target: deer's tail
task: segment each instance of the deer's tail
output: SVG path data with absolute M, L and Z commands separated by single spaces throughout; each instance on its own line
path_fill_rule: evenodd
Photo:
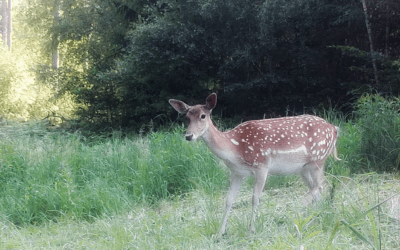
M 333 157 L 337 160 L 339 161 L 342 159 L 338 158 L 337 149 L 337 145 L 336 140 L 335 142 L 332 153 L 333 153 Z M 335 138 L 339 137 L 339 132 L 340 128 L 337 126 L 335 126 L 337 137 Z

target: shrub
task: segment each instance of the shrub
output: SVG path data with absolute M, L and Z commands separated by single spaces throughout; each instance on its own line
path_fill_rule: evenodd
M 395 97 L 385 98 L 377 94 L 367 94 L 358 99 L 356 109 L 357 107 L 356 115 L 357 114 L 360 127 L 361 139 L 359 150 L 364 162 L 375 170 L 391 172 L 400 170 L 399 165 L 400 153 L 399 155 L 400 143 L 400 116 L 398 112 L 400 105 L 400 99 Z

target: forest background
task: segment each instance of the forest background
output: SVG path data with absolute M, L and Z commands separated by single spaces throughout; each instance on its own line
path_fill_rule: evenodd
M 344 112 L 352 111 L 357 99 L 365 92 L 377 92 L 385 96 L 398 95 L 400 83 L 400 2 L 393 0 L 271 0 L 267 1 L 249 0 L 156 1 L 58 0 L 1 0 L 1 33 L 4 44 L 0 54 L 0 115 L 7 120 L 24 120 L 50 118 L 57 122 L 72 119 L 103 126 L 140 128 L 150 123 L 155 126 L 176 117 L 166 100 L 172 98 L 181 99 L 190 104 L 201 103 L 210 92 L 218 92 L 219 98 L 218 108 L 213 114 L 226 118 L 236 117 L 241 120 L 301 113 L 333 107 Z

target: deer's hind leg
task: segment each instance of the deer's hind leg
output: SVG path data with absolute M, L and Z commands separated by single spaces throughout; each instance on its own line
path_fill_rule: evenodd
M 325 160 L 320 160 L 322 161 L 319 161 L 308 163 L 304 165 L 300 175 L 305 183 L 308 187 L 309 191 L 305 197 L 304 196 L 303 205 L 307 205 L 312 202 L 320 200 L 324 182 L 324 166 Z

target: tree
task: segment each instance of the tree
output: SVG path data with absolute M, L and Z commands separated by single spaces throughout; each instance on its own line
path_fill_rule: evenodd
M 1 24 L 1 31 L 4 47 L 8 46 L 8 48 L 11 52 L 12 44 L 12 0 L 8 0 L 8 4 L 7 5 L 7 0 L 3 0 L 1 3 L 1 17 L 2 15 Z
M 12 31 L 12 0 L 8 0 L 7 15 L 8 20 L 7 21 L 7 44 L 10 51 L 12 50 L 12 35 L 11 37 Z
M 118 3 L 100 0 L 94 0 L 82 2 L 78 1 L 66 0 L 61 3 L 62 14 L 59 18 L 58 24 L 52 28 L 52 34 L 59 37 L 59 46 L 68 50 L 63 57 L 63 65 L 57 72 L 61 88 L 60 92 L 73 93 L 84 107 L 80 113 L 84 120 L 100 123 L 105 122 L 116 126 L 121 124 L 121 115 L 124 111 L 117 108 L 121 100 L 117 94 L 122 90 L 112 81 L 108 81 L 104 74 L 118 63 L 128 42 L 126 38 L 127 32 L 135 29 L 135 23 L 141 18 L 146 18 L 138 14 L 149 1 L 122 1 Z
M 52 66 L 54 69 L 58 69 L 59 67 L 59 47 L 58 49 L 59 43 L 59 39 L 57 34 L 53 34 L 52 41 Z M 60 16 L 59 4 L 60 0 L 56 0 L 54 1 L 53 14 L 54 12 L 53 17 L 54 15 L 53 25 L 56 26 L 59 20 Z
M 54 17 L 51 12 L 53 4 L 48 1 L 40 1 L 22 0 L 14 6 L 12 2 L 2 0 L 2 14 L 5 5 L 9 5 L 7 19 L 3 14 L 1 21 L 2 35 L 5 30 L 6 37 L 5 46 L 12 46 L 12 52 L 3 50 L 0 54 L 0 90 L 1 94 L 0 103 L 0 115 L 8 119 L 24 120 L 41 118 L 42 119 L 54 111 L 69 118 L 74 108 L 69 92 L 62 95 L 56 93 L 56 89 L 52 77 L 55 75 L 53 71 L 48 70 L 51 66 L 49 39 L 49 31 Z M 6 19 L 11 25 L 2 25 Z M 35 73 L 32 69 L 38 69 Z M 9 19 L 13 16 L 13 20 Z
M 196 3 L 189 1 L 169 1 L 165 12 L 160 16 L 139 26 L 136 31 L 129 36 L 131 42 L 126 54 L 116 70 L 108 74 L 109 78 L 123 86 L 126 92 L 122 97 L 125 105 L 136 108 L 130 112 L 128 120 L 150 119 L 167 110 L 162 103 L 167 97 L 180 94 L 186 96 L 189 100 L 204 96 L 204 92 L 220 90 L 222 95 L 229 103 L 227 115 L 239 114 L 259 116 L 266 112 L 283 113 L 288 104 L 300 107 L 315 105 L 330 96 L 336 99 L 347 91 L 337 83 L 339 72 L 332 71 L 330 56 L 339 56 L 333 51 L 326 51 L 326 45 L 344 36 L 338 32 L 350 17 L 344 18 L 340 15 L 343 10 L 351 13 L 355 8 L 350 5 L 329 6 L 329 1 L 269 1 L 259 5 L 252 1 L 200 1 Z
M 6 0 L 2 0 L 1 11 L 2 15 L 1 24 L 1 30 L 3 42 L 3 45 L 6 46 L 7 42 L 7 26 L 8 28 L 7 21 L 8 21 L 7 14 L 8 10 L 7 6 L 7 2 Z
M 368 11 L 367 10 L 366 0 L 361 0 L 362 2 L 365 19 L 365 22 L 368 34 L 369 41 L 370 47 L 370 52 L 373 53 L 374 53 L 374 49 L 373 44 L 371 27 L 369 23 Z M 375 79 L 376 85 L 379 85 L 378 72 L 375 58 L 373 58 L 372 61 L 374 72 Z
M 170 111 L 166 101 L 170 98 L 181 98 L 192 104 L 212 91 L 219 91 L 221 112 L 225 116 L 239 115 L 243 118 L 284 115 L 288 109 L 295 113 L 310 112 L 312 107 L 326 107 L 330 104 L 351 109 L 352 98 L 368 87 L 374 87 L 379 72 L 380 85 L 395 91 L 398 84 L 398 67 L 393 59 L 400 55 L 398 43 L 400 33 L 398 3 L 389 1 L 391 12 L 388 21 L 386 4 L 383 14 L 379 1 L 368 1 L 375 7 L 368 7 L 368 26 L 365 22 L 365 13 L 359 1 L 337 0 L 272 0 L 263 2 L 251 0 L 235 0 L 227 1 L 209 0 L 191 1 L 187 0 L 139 1 L 133 2 L 126 0 L 117 3 L 100 0 L 92 0 L 84 2 L 66 0 L 60 5 L 63 12 L 57 25 L 52 28 L 51 33 L 58 36 L 60 48 L 65 48 L 65 57 L 58 74 L 63 91 L 73 93 L 85 107 L 80 113 L 85 119 L 95 123 L 106 123 L 113 126 L 139 126 Z M 384 49 L 389 56 L 384 60 L 380 55 Z M 373 50 L 368 49 L 374 40 Z M 376 68 L 370 63 L 376 60 Z

